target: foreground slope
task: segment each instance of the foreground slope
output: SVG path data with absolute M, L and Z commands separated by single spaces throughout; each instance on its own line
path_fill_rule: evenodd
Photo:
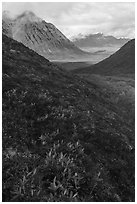
M 135 73 L 135 39 L 131 40 L 123 46 L 115 53 L 106 59 L 94 65 L 88 67 L 75 70 L 73 71 L 76 73 L 88 73 L 104 75 L 108 75 L 113 76 L 111 75 L 119 76 L 130 75 L 134 75 Z
M 2 24 L 3 30 L 3 34 L 5 34 L 9 37 L 12 37 L 13 39 L 23 43 L 26 46 L 32 49 L 39 54 L 49 59 L 55 60 L 68 59 L 73 59 L 88 56 L 88 53 L 85 52 L 81 50 L 77 47 L 65 36 L 56 28 L 53 24 L 45 22 L 45 21 L 38 17 L 32 12 L 28 11 L 27 11 L 13 19 L 12 19 L 5 13 L 3 13 L 3 26 Z
M 95 86 L 69 73 L 62 70 L 23 45 L 3 35 L 3 134 L 3 201 L 21 202 L 50 201 L 130 201 L 134 201 L 134 128 L 123 115 L 119 113 L 119 109 L 106 101 L 100 90 Z

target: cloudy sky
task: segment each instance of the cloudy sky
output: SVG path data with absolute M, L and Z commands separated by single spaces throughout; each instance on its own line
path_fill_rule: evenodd
M 4 2 L 1 9 L 10 11 L 11 15 L 14 16 L 19 14 L 27 10 L 33 11 L 36 15 L 42 18 L 46 21 L 52 23 L 66 35 L 70 39 L 74 36 L 80 34 L 90 34 L 94 33 L 101 32 L 107 35 L 113 35 L 117 37 L 125 37 L 134 38 L 135 32 L 135 3 L 121 3 L 113 2 L 115 3 L 109 2 L 104 3 L 96 2 L 97 3 L 89 2 L 43 2 L 39 3 L 35 2 L 22 2 L 18 3 L 8 2 Z

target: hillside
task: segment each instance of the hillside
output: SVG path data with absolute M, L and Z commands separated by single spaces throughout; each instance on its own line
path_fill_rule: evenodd
M 122 113 L 119 108 L 112 103 L 107 101 L 101 90 L 96 86 L 60 68 L 20 43 L 3 35 L 2 43 L 3 59 L 3 80 L 3 172 L 3 202 L 40 202 L 57 201 L 71 202 L 75 201 L 96 202 L 123 201 L 127 202 L 134 201 L 134 125 Z
M 85 68 L 81 68 L 73 71 L 76 73 L 87 73 L 105 75 L 111 76 L 113 75 L 117 76 L 134 75 L 135 73 L 135 39 L 131 40 L 123 46 L 115 53 L 109 57 L 100 62 L 96 64 Z
M 36 16 L 33 12 L 27 11 L 13 19 L 11 19 L 6 13 L 3 13 L 2 25 L 3 29 L 3 34 L 7 35 L 8 37 L 12 37 L 13 39 L 23 43 L 26 46 L 32 49 L 39 54 L 51 60 L 73 59 L 88 56 L 90 54 L 81 50 L 77 47 L 58 30 L 53 24 L 45 22 L 45 21 Z

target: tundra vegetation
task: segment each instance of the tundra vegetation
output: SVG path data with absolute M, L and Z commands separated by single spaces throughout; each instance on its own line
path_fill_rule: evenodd
M 3 201 L 8 202 L 30 202 L 67 201 L 71 202 L 76 201 L 95 202 L 134 201 L 134 123 L 120 111 L 119 107 L 111 101 L 106 99 L 106 97 L 96 85 L 89 82 L 58 67 L 25 46 L 3 35 L 2 47 L 3 51 L 3 133 Z

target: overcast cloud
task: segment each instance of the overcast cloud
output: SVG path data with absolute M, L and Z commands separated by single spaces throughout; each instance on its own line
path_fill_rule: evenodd
M 23 2 L 17 3 L 9 2 L 11 3 L 5 2 L 3 5 L 3 10 L 9 10 L 12 15 L 13 16 L 17 15 L 21 13 L 26 10 L 32 11 L 38 16 L 42 18 L 47 22 L 51 22 L 52 23 L 65 34 L 68 38 L 72 38 L 74 36 L 78 35 L 79 33 L 84 34 L 90 34 L 94 33 L 101 32 L 107 35 L 113 35 L 117 37 L 125 37 L 134 38 L 135 32 L 135 3 L 119 3 L 113 2 L 115 3 L 109 2 L 105 3 L 73 2 L 52 2 L 48 3 L 48 2 L 41 3 Z

